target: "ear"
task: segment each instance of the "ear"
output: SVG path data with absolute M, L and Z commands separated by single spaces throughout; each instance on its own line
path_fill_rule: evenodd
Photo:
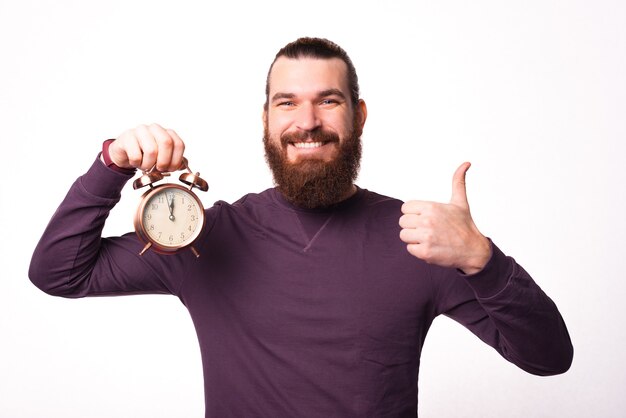
M 267 111 L 265 107 L 264 108 L 262 114 L 262 118 L 264 130 L 266 130 L 268 129 L 267 116 Z
M 363 99 L 359 99 L 359 101 L 355 110 L 358 114 L 358 121 L 360 128 L 361 132 L 362 131 L 367 118 L 367 107 L 365 102 Z

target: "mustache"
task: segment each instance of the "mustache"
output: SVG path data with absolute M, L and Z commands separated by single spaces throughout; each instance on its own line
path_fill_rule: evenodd
M 308 132 L 299 132 L 287 133 L 283 134 L 280 138 L 282 146 L 287 146 L 289 143 L 311 141 L 309 142 L 334 142 L 339 143 L 339 136 L 333 132 L 329 132 L 321 130 L 315 130 Z

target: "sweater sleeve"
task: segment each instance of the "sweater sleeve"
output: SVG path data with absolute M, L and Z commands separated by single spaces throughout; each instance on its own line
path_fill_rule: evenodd
M 102 238 L 101 234 L 107 217 L 110 211 L 120 199 L 122 188 L 133 175 L 117 172 L 106 167 L 98 158 L 87 172 L 76 180 L 50 221 L 33 254 L 29 270 L 29 277 L 36 286 L 45 292 L 56 296 L 71 297 L 156 293 L 176 294 L 183 276 L 182 271 L 189 256 L 182 253 L 175 255 L 158 255 L 148 250 L 142 257 L 138 255 L 143 246 L 133 232 L 120 237 Z
M 469 329 L 482 340 L 493 347 L 506 359 L 527 372 L 538 375 L 551 375 L 563 373 L 569 369 L 573 356 L 573 347 L 565 324 L 555 304 L 534 281 L 527 272 L 510 257 L 505 256 L 492 242 L 492 258 L 481 272 L 466 276 L 455 270 L 433 267 L 433 274 L 438 291 L 436 302 L 437 312 L 452 318 Z

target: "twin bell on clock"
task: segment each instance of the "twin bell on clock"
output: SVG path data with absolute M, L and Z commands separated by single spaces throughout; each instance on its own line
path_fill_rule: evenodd
M 142 255 L 149 249 L 161 254 L 172 254 L 188 248 L 199 258 L 199 253 L 193 245 L 202 231 L 205 220 L 203 205 L 192 189 L 208 190 L 207 182 L 189 169 L 188 160 L 183 157 L 183 164 L 180 170 L 185 172 L 179 176 L 179 180 L 183 185 L 172 183 L 165 183 L 155 186 L 154 184 L 170 174 L 157 171 L 155 167 L 148 171 L 144 171 L 142 176 L 135 180 L 133 184 L 134 190 L 148 186 L 148 190 L 142 195 L 134 220 L 135 231 L 140 239 L 145 245 L 139 254 Z

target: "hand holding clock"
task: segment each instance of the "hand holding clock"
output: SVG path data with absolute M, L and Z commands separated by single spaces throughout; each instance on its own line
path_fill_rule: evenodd
M 140 125 L 135 128 L 125 131 L 112 142 L 109 148 L 109 156 L 112 162 L 122 168 L 137 168 L 145 171 L 149 170 L 156 165 L 156 169 L 161 172 L 172 172 L 177 170 L 181 167 L 185 144 L 173 129 L 166 129 L 156 123 L 150 125 Z
M 138 126 L 123 132 L 113 141 L 108 141 L 108 159 L 118 167 L 126 169 L 138 168 L 145 173 L 132 184 L 135 189 L 150 185 L 150 189 L 143 194 L 135 216 L 134 224 L 138 236 L 145 244 L 139 255 L 143 255 L 149 248 L 161 254 L 172 254 L 188 247 L 197 258 L 200 254 L 192 245 L 199 236 L 204 226 L 204 209 L 200 200 L 191 189 L 195 188 L 206 192 L 208 186 L 198 173 L 193 174 L 183 156 L 185 144 L 174 130 L 164 128 L 157 124 Z M 164 177 L 151 175 L 154 170 L 161 173 L 169 173 L 181 170 L 189 171 L 180 175 L 179 181 L 188 186 L 171 183 L 163 183 L 155 186 L 154 183 L 160 181 Z M 175 198 L 182 206 L 175 204 Z M 102 161 L 106 161 L 102 155 Z

